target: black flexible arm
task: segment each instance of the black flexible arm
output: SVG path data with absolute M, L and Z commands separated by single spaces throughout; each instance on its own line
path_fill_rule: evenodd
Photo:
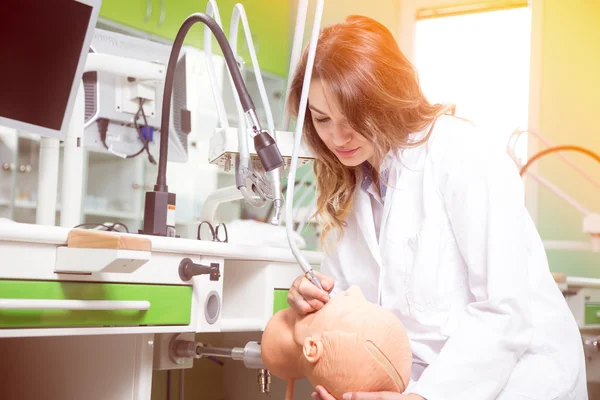
M 245 85 L 229 43 L 223 31 L 215 20 L 203 13 L 196 13 L 189 16 L 184 22 L 178 32 L 173 45 L 169 60 L 166 77 L 163 96 L 159 160 L 158 173 L 155 191 L 164 192 L 168 192 L 168 188 L 166 180 L 166 172 L 168 153 L 168 147 L 169 127 L 171 108 L 171 102 L 175 69 L 184 40 L 190 28 L 197 22 L 202 22 L 208 26 L 214 35 L 223 53 L 241 102 L 244 111 L 254 110 L 255 107 Z
M 528 160 L 527 163 L 522 166 L 520 170 L 520 174 L 522 177 L 534 161 L 544 156 L 555 152 L 566 151 L 574 151 L 582 153 L 587 155 L 593 158 L 600 163 L 600 156 L 590 150 L 583 147 L 571 145 L 560 145 L 558 146 L 550 147 L 541 151 L 537 153 Z

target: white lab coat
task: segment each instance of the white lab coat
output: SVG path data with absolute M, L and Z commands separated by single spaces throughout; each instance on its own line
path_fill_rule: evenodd
M 321 270 L 336 280 L 335 292 L 357 284 L 369 300 L 394 312 L 404 323 L 411 342 L 414 360 L 411 382 L 405 393 L 416 393 L 430 400 L 518 400 L 587 399 L 585 361 L 580 334 L 570 310 L 550 273 L 542 241 L 524 205 L 523 186 L 515 165 L 500 146 L 495 145 L 469 123 L 450 116 L 438 118 L 428 144 L 395 152 L 397 161 L 391 167 L 378 240 L 369 195 L 358 185 L 343 237 L 335 249 L 326 255 Z M 412 137 L 423 137 L 424 131 Z

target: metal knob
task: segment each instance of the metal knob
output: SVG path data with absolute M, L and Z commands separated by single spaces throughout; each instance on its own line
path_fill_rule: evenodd
M 7 171 L 11 171 L 11 172 L 15 170 L 15 165 L 14 163 L 10 163 L 4 162 L 2 166 L 3 170 Z
M 583 343 L 585 348 L 593 351 L 600 352 L 600 337 L 597 336 L 593 337 L 583 338 Z
M 217 263 L 212 263 L 208 266 L 203 265 L 194 263 L 191 259 L 185 258 L 181 260 L 179 267 L 179 274 L 180 278 L 184 281 L 188 281 L 195 276 L 207 274 L 210 275 L 210 281 L 218 281 L 221 275 L 220 272 L 220 265 Z

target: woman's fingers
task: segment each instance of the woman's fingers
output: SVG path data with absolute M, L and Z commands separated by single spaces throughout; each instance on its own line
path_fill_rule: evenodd
M 329 300 L 329 292 L 333 289 L 334 281 L 330 278 L 322 274 L 317 273 L 322 285 L 325 290 L 321 290 L 310 281 L 303 275 L 299 276 L 292 285 L 289 291 L 287 300 L 289 305 L 297 312 L 302 315 L 321 309 Z

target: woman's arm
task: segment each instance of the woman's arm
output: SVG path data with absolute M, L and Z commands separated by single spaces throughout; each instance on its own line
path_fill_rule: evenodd
M 520 357 L 528 347 L 532 336 L 532 326 L 528 295 L 528 269 L 532 247 L 543 246 L 524 205 L 523 186 L 515 165 L 499 146 L 494 146 L 474 130 L 466 133 L 452 133 L 452 137 L 444 139 L 444 153 L 434 165 L 440 195 L 443 199 L 459 249 L 468 267 L 468 285 L 475 300 L 466 308 L 457 329 L 448 340 L 438 357 L 424 372 L 412 391 L 430 400 L 494 399 L 504 387 Z

